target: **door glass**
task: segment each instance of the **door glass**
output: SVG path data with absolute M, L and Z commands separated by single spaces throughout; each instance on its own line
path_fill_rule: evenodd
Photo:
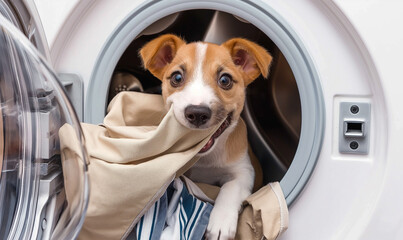
M 21 32 L 9 23 L 4 17 L 0 16 L 0 189 L 0 239 L 72 239 L 76 237 L 82 224 L 84 218 L 88 200 L 88 186 L 86 156 L 84 142 L 79 123 L 72 107 L 55 75 Z M 59 135 L 59 129 L 64 126 L 74 130 L 69 138 L 80 150 L 77 156 L 70 156 L 60 150 Z M 74 183 L 74 188 L 67 192 L 64 186 L 67 174 Z M 62 168 L 69 161 L 69 157 L 74 158 L 74 168 L 70 165 L 68 169 L 75 169 L 70 172 L 63 172 Z M 74 200 L 68 204 L 65 195 Z

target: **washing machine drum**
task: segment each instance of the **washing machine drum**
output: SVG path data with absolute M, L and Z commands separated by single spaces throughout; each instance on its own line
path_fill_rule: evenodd
M 39 55 L 37 51 L 19 30 L 0 15 L 0 165 L 0 239 L 72 239 L 77 236 L 85 214 L 86 205 L 88 198 L 88 189 L 86 171 L 86 155 L 79 123 L 71 106 L 55 75 Z M 83 163 L 75 172 L 68 175 L 74 177 L 75 185 L 74 208 L 66 207 L 64 184 L 66 179 L 63 175 L 58 135 L 59 128 L 67 123 L 75 129 L 76 142 L 81 146 Z

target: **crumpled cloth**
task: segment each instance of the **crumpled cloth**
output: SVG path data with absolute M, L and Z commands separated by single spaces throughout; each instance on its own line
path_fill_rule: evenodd
M 113 99 L 108 108 L 108 113 L 102 125 L 97 125 L 82 123 L 82 128 L 86 147 L 89 158 L 88 173 L 90 181 L 90 195 L 88 208 L 83 226 L 78 239 L 124 239 L 130 234 L 135 225 L 151 206 L 162 196 L 173 179 L 180 176 L 188 170 L 198 159 L 196 155 L 209 139 L 219 126 L 203 130 L 192 130 L 185 127 L 176 120 L 172 109 L 165 110 L 162 96 L 135 92 L 122 92 Z M 264 236 L 268 239 L 274 239 L 288 228 L 288 210 L 279 183 L 271 183 L 250 196 L 245 202 L 238 223 L 237 239 L 260 239 Z M 77 189 L 76 185 L 80 179 L 75 179 L 77 168 L 82 167 L 80 146 L 72 136 L 74 129 L 68 125 L 64 125 L 59 131 L 67 207 L 66 214 L 77 205 Z M 198 185 L 209 197 L 217 195 L 219 188 L 202 184 Z M 207 188 L 210 193 L 205 192 Z
M 108 113 L 102 125 L 96 125 L 83 123 L 82 128 L 86 147 L 89 157 L 88 173 L 90 181 L 90 193 L 88 209 L 84 223 L 78 239 L 118 239 L 125 238 L 131 231 L 135 224 L 151 205 L 161 197 L 173 179 L 181 175 L 193 165 L 198 159 L 196 155 L 219 126 L 208 129 L 195 131 L 185 127 L 176 120 L 172 108 L 166 112 L 162 96 L 133 92 L 122 92 L 113 99 L 108 108 Z M 60 137 L 66 196 L 69 207 L 74 207 L 76 189 L 70 173 L 76 171 L 77 163 L 72 163 L 73 157 L 63 158 L 65 152 L 71 156 L 80 153 L 74 138 L 70 138 L 72 128 L 68 125 L 64 125 L 59 132 Z
M 263 239 L 272 240 L 277 239 L 283 232 L 287 230 L 289 221 L 288 214 L 288 208 L 282 191 L 279 182 L 274 182 L 268 184 L 250 196 L 244 201 L 243 209 L 239 215 L 236 238 L 238 240 L 259 240 Z

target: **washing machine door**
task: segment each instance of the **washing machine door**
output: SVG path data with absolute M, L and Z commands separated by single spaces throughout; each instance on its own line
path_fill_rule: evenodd
M 87 159 L 80 124 L 66 95 L 54 74 L 38 51 L 19 29 L 3 16 L 5 14 L 0 14 L 0 239 L 74 239 L 77 235 L 84 220 L 88 199 Z M 71 137 L 80 148 L 79 156 L 69 156 L 60 150 L 59 135 L 59 128 L 68 124 L 75 130 Z M 69 166 L 75 172 L 63 173 L 63 168 L 70 157 L 82 160 L 73 167 Z M 67 180 L 75 184 L 66 184 L 72 187 L 66 191 L 65 184 Z M 66 202 L 66 195 L 74 201 Z
M 45 34 L 40 21 L 39 15 L 36 9 L 35 4 L 33 0 L 0 0 L 0 14 L 2 15 L 24 34 L 35 47 L 46 59 L 50 59 L 49 49 L 46 41 Z

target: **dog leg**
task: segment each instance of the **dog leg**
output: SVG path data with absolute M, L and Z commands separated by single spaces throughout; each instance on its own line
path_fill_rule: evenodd
M 233 165 L 230 171 L 231 176 L 222 186 L 210 216 L 209 224 L 208 224 L 206 237 L 210 240 L 225 240 L 234 239 L 237 227 L 238 216 L 242 203 L 251 193 L 253 187 L 254 177 L 254 171 L 251 165 L 247 152 L 242 159 L 240 164 Z

